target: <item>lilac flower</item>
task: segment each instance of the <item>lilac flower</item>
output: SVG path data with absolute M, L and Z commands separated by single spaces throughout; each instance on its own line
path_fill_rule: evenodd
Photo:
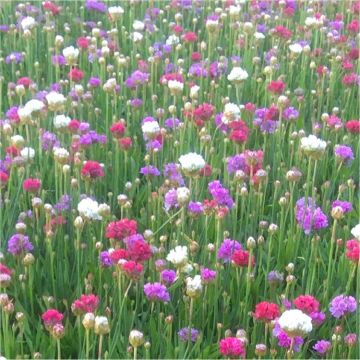
M 311 317 L 313 325 L 319 326 L 325 321 L 326 317 L 325 313 L 321 312 L 311 312 L 309 316 Z
M 66 61 L 64 56 L 60 55 L 53 55 L 52 57 L 52 61 L 53 65 L 62 66 L 66 65 Z
M 201 276 L 201 280 L 205 283 L 209 283 L 215 280 L 216 276 L 216 271 L 206 268 L 202 268 L 200 271 Z
M 139 70 L 135 70 L 125 81 L 125 86 L 131 89 L 134 89 L 140 85 L 144 85 L 149 79 L 149 74 L 141 71 Z
M 231 157 L 229 157 L 227 161 L 227 167 L 229 174 L 235 173 L 236 171 L 241 170 L 245 171 L 246 169 L 246 164 L 245 155 L 243 154 L 238 154 Z
M 330 342 L 326 340 L 318 340 L 313 347 L 314 350 L 321 355 L 324 355 L 330 350 L 331 346 L 331 342 Z
M 180 124 L 180 120 L 176 118 L 168 118 L 170 119 L 166 119 L 164 123 L 165 127 L 169 128 L 170 129 L 174 129 L 178 128 Z
M 7 250 L 13 255 L 15 256 L 20 255 L 25 252 L 28 252 L 33 250 L 33 246 L 31 242 L 29 241 L 29 237 L 22 234 L 13 234 L 8 241 L 8 246 Z
M 270 284 L 282 283 L 284 279 L 284 274 L 279 272 L 275 270 L 269 272 L 267 278 Z
M 210 193 L 213 197 L 217 204 L 221 206 L 226 206 L 230 208 L 232 208 L 234 204 L 234 203 L 229 193 L 229 190 L 225 188 L 221 185 L 220 181 L 216 180 L 211 182 L 208 185 L 208 189 Z
M 185 184 L 183 178 L 181 174 L 178 170 L 177 165 L 174 163 L 169 163 L 164 165 L 164 171 L 163 169 L 164 177 L 166 178 L 173 182 L 178 186 L 182 186 Z
M 189 335 L 189 327 L 184 327 L 178 331 L 178 335 L 181 341 L 186 342 L 189 340 L 189 336 L 191 333 L 191 341 L 195 343 L 199 335 L 199 331 L 197 329 L 193 328 L 191 328 L 190 333 Z
M 148 300 L 152 301 L 169 302 L 170 300 L 170 296 L 166 287 L 160 283 L 156 282 L 157 283 L 148 283 L 144 285 L 144 292 Z
M 160 171 L 155 167 L 151 165 L 147 165 L 147 166 L 141 168 L 140 172 L 142 175 L 149 176 L 160 176 Z
M 174 270 L 170 270 L 166 269 L 161 272 L 161 280 L 166 283 L 169 284 L 173 284 L 176 279 L 176 272 Z
M 166 211 L 168 211 L 172 208 L 174 207 L 178 207 L 177 197 L 177 193 L 176 189 L 171 189 L 165 194 L 164 201 L 164 207 Z
M 62 195 L 58 203 L 54 205 L 54 209 L 58 212 L 68 211 L 71 210 L 71 198 L 69 195 L 65 194 L 63 195 Z
M 230 130 L 228 126 L 227 125 L 223 123 L 222 119 L 223 117 L 223 113 L 219 113 L 215 115 L 214 120 L 216 127 L 225 134 Z
M 226 263 L 230 262 L 233 253 L 238 250 L 241 250 L 242 248 L 241 244 L 235 240 L 229 239 L 224 239 L 218 250 L 217 258 L 223 260 L 225 264 Z
M 347 213 L 353 210 L 352 205 L 350 202 L 338 200 L 334 200 L 332 204 L 332 208 L 339 207 L 341 207 L 343 211 L 343 213 Z
M 341 161 L 345 163 L 345 165 L 350 165 L 353 160 L 354 160 L 354 156 L 352 148 L 350 146 L 342 145 L 335 145 L 334 153 L 336 158 Z
M 187 208 L 191 216 L 196 217 L 202 215 L 204 210 L 203 206 L 201 202 L 196 202 L 190 201 Z
M 133 98 L 135 99 L 131 99 L 130 102 L 130 106 L 134 108 L 138 108 L 142 106 L 143 104 L 143 100 L 138 98 Z
M 7 33 L 9 30 L 9 26 L 7 25 L 0 25 L 0 32 Z
M 274 328 L 273 331 L 273 336 L 277 338 L 279 346 L 285 348 L 290 348 L 291 340 L 291 338 L 283 331 L 278 323 L 276 323 Z M 294 344 L 293 349 L 295 352 L 299 352 L 304 341 L 301 337 L 295 335 L 294 340 Z
M 113 264 L 110 255 L 108 251 L 102 251 L 99 256 L 100 264 L 104 267 L 111 267 Z
M 107 9 L 107 6 L 103 2 L 96 0 L 87 0 L 85 6 L 88 10 L 93 10 L 102 13 L 106 13 Z
M 207 66 L 204 62 L 199 62 L 191 65 L 189 69 L 189 75 L 196 77 L 208 77 Z
M 331 314 L 336 318 L 340 318 L 343 316 L 356 311 L 357 307 L 357 302 L 355 298 L 351 296 L 339 295 L 332 299 L 329 309 Z
M 12 53 L 6 56 L 5 60 L 6 64 L 9 64 L 13 62 L 16 64 L 20 63 L 23 59 L 23 57 L 22 53 L 18 52 L 12 52 Z
M 328 226 L 328 220 L 326 215 L 322 211 L 320 207 L 316 207 L 315 203 L 310 197 L 308 200 L 308 204 L 305 208 L 305 200 L 306 199 L 302 198 L 297 201 L 296 206 L 296 219 L 299 225 L 303 228 L 304 232 L 308 235 L 314 230 L 319 230 Z
M 299 116 L 299 111 L 293 107 L 287 107 L 289 108 L 285 108 L 283 112 L 283 118 L 288 121 L 292 121 L 297 119 Z
M 157 150 L 161 150 L 163 145 L 157 140 L 152 140 L 148 142 L 147 142 L 146 146 L 146 150 L 149 151 Z
M 88 81 L 89 86 L 93 88 L 95 88 L 101 85 L 101 80 L 99 78 L 95 77 L 90 77 L 90 79 Z

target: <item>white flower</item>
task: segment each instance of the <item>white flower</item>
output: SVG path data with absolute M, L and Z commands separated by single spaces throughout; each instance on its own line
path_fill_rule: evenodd
M 206 26 L 207 30 L 209 30 L 211 32 L 215 31 L 218 27 L 219 25 L 219 21 L 217 20 L 207 19 L 206 22 Z
M 66 99 L 63 94 L 53 91 L 52 91 L 45 96 L 47 97 L 45 97 L 48 104 L 49 109 L 53 111 L 58 111 L 62 107 L 66 100 Z
M 190 90 L 190 98 L 197 98 L 200 88 L 198 85 L 195 85 L 191 87 Z
M 86 219 L 93 220 L 102 220 L 102 218 L 99 214 L 98 212 L 99 208 L 99 205 L 97 201 L 93 200 L 90 198 L 85 198 L 78 203 L 77 209 L 80 215 Z
M 31 113 L 33 112 L 37 112 L 42 110 L 45 106 L 43 102 L 39 100 L 35 99 L 32 99 L 25 104 L 25 108 L 27 108 Z
M 24 108 L 19 108 L 17 111 L 17 113 L 19 117 L 21 122 L 25 122 L 25 121 L 30 119 L 31 117 L 31 110 L 29 108 L 23 107 Z
M 230 5 L 229 10 L 229 12 L 230 16 L 234 17 L 240 14 L 241 8 L 242 7 L 238 6 Z
M 77 59 L 79 55 L 79 51 L 78 49 L 73 47 L 74 46 L 70 46 L 63 49 L 63 55 L 65 58 L 68 64 L 71 64 L 76 63 Z
M 115 78 L 111 78 L 107 80 L 103 86 L 103 90 L 107 92 L 112 92 L 116 89 L 117 83 L 117 82 Z
M 259 32 L 255 32 L 254 35 L 255 39 L 257 40 L 261 40 L 265 39 L 265 35 L 263 33 Z
M 186 264 L 180 268 L 181 273 L 190 274 L 194 269 L 194 267 L 190 264 L 188 263 Z
M 138 42 L 142 41 L 143 37 L 143 35 L 139 32 L 132 32 L 130 36 L 134 43 L 138 43 Z
M 360 224 L 357 224 L 356 226 L 351 229 L 351 233 L 360 243 Z
M 312 318 L 301 311 L 297 309 L 291 309 L 293 310 L 288 310 L 283 313 L 279 318 L 278 322 L 282 330 L 286 332 L 290 337 L 303 336 L 312 331 Z
M 107 317 L 103 316 L 96 316 L 95 319 L 95 323 L 94 330 L 97 335 L 104 335 L 109 333 L 110 332 L 110 328 L 109 323 Z
M 181 206 L 187 203 L 190 199 L 190 190 L 186 187 L 180 187 L 176 189 L 177 195 L 177 201 L 179 204 Z
M 186 278 L 186 293 L 189 297 L 194 298 L 200 296 L 203 288 L 202 286 L 201 277 L 200 275 L 197 275 L 192 278 L 190 277 Z
M 142 131 L 144 135 L 150 138 L 153 138 L 160 133 L 160 127 L 157 121 L 149 121 L 142 124 Z
M 137 330 L 132 330 L 129 335 L 129 343 L 135 348 L 141 346 L 144 342 L 144 337 L 143 333 Z
M 68 117 L 63 114 L 62 115 L 58 115 L 54 118 L 53 122 L 56 129 L 60 129 L 67 128 L 71 120 L 70 117 Z
M 168 82 L 168 86 L 171 93 L 174 95 L 180 94 L 183 91 L 184 85 L 182 82 L 175 80 L 169 80 Z
M 321 155 L 325 150 L 327 145 L 326 142 L 320 139 L 313 135 L 308 135 L 310 136 L 301 138 L 300 147 L 307 155 L 317 157 Z
M 175 45 L 179 44 L 180 40 L 178 36 L 174 35 L 170 35 L 167 39 L 166 41 L 166 45 Z
M 36 23 L 35 19 L 33 17 L 27 16 L 21 22 L 21 26 L 24 31 L 27 30 L 31 30 L 34 26 L 35 28 Z
M 300 54 L 301 53 L 303 49 L 301 45 L 297 43 L 294 43 L 289 45 L 289 49 L 292 53 L 296 54 Z
M 34 159 L 35 155 L 35 150 L 33 148 L 29 147 L 25 147 L 21 150 L 20 154 L 22 157 L 28 160 L 30 160 Z
M 15 135 L 11 137 L 11 144 L 18 148 L 20 148 L 24 145 L 25 141 L 23 137 L 24 136 L 19 135 Z
M 167 255 L 166 260 L 170 262 L 175 266 L 177 267 L 181 267 L 185 265 L 187 263 L 188 259 L 188 250 L 186 246 L 176 246 L 175 249 L 170 250 L 169 254 Z
M 188 154 L 180 156 L 179 161 L 182 170 L 188 173 L 198 172 L 200 170 L 204 168 L 206 164 L 205 161 L 202 156 L 195 153 L 188 153 Z
M 143 31 L 145 29 L 145 25 L 142 21 L 136 20 L 135 20 L 133 24 L 133 29 L 136 31 Z
M 65 148 L 57 147 L 56 146 L 53 150 L 54 157 L 58 162 L 63 163 L 63 164 L 67 162 L 68 159 L 70 154 L 69 153 Z
M 111 6 L 113 7 L 109 7 L 108 10 L 109 15 L 112 20 L 118 20 L 124 12 L 123 8 L 120 6 Z
M 240 67 L 234 67 L 231 71 L 227 78 L 230 82 L 240 82 L 245 80 L 248 78 L 248 74 L 246 70 L 245 70 Z
M 316 26 L 322 26 L 324 18 L 322 17 L 318 18 L 312 17 L 307 17 L 305 20 L 305 25 L 309 27 Z
M 231 103 L 227 103 L 224 108 L 222 119 L 221 119 L 224 124 L 228 124 L 228 123 L 239 119 L 241 114 L 241 111 L 239 106 L 235 104 Z

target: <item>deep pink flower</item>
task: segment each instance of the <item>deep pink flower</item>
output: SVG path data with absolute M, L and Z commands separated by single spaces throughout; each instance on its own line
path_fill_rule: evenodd
M 223 339 L 222 339 L 219 344 L 219 350 L 222 355 L 226 357 L 238 357 L 245 358 L 246 356 L 246 351 L 244 342 L 240 339 L 235 337 L 228 337 Z

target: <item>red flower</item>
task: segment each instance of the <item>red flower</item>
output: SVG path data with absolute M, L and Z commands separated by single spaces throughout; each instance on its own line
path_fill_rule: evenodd
M 90 43 L 88 39 L 85 37 L 79 37 L 76 42 L 78 47 L 84 50 L 85 50 L 89 47 Z
M 76 82 L 78 82 L 82 80 L 84 76 L 84 72 L 77 68 L 73 68 L 73 70 L 72 68 L 68 74 L 68 78 L 73 81 Z
M 160 80 L 160 84 L 164 84 L 162 83 L 166 80 L 167 81 L 174 80 L 178 81 L 182 83 L 184 83 L 184 79 L 182 74 L 178 73 L 169 73 L 161 76 Z
M 23 185 L 23 189 L 26 191 L 30 192 L 35 193 L 40 189 L 41 185 L 41 181 L 38 179 L 29 178 L 25 180 L 24 179 Z
M 142 274 L 143 268 L 142 264 L 129 260 L 131 261 L 126 261 L 120 265 L 121 267 L 121 269 L 125 274 L 128 277 L 132 280 L 138 280 Z
M 349 32 L 358 33 L 360 28 L 359 23 L 360 22 L 356 19 L 354 20 L 353 20 L 348 24 L 347 28 Z
M 121 248 L 118 248 L 110 252 L 110 257 L 112 261 L 114 264 L 118 264 L 119 260 L 125 259 L 125 261 L 128 257 L 128 254 L 126 250 Z
M 183 41 L 189 43 L 196 42 L 198 38 L 196 34 L 197 33 L 192 32 L 188 32 L 183 35 Z
M 110 130 L 114 137 L 116 138 L 120 138 L 124 135 L 125 131 L 125 126 L 123 122 L 119 121 L 120 122 L 117 122 L 110 127 Z
M 140 234 L 135 234 L 124 239 L 128 253 L 130 259 L 136 262 L 142 262 L 147 260 L 152 256 L 152 252 L 150 247 L 149 245 L 143 238 Z
M 346 244 L 346 248 L 347 250 L 345 256 L 351 261 L 355 261 L 353 262 L 358 263 L 360 258 L 360 244 L 357 240 L 353 239 L 352 240 L 348 240 Z
M 244 250 L 240 249 L 242 250 L 235 250 L 232 256 L 232 262 L 237 266 L 243 267 L 247 267 L 249 263 L 250 255 L 250 254 L 248 251 Z M 255 264 L 255 259 L 254 255 L 252 255 L 251 264 L 252 268 Z
M 129 150 L 132 146 L 132 139 L 129 137 L 125 137 L 118 140 L 118 142 L 120 147 L 125 151 Z
M 69 122 L 68 127 L 68 128 L 71 132 L 76 133 L 77 133 L 78 130 L 80 126 L 80 122 L 78 120 L 74 119 L 73 119 Z
M 178 34 L 180 34 L 183 30 L 183 29 L 180 25 L 176 24 L 172 26 L 172 31 Z
M 13 145 L 10 146 L 6 148 L 6 153 L 12 156 L 16 156 L 19 155 L 20 151 L 19 153 L 19 149 L 15 148 L 17 147 Z
M 209 120 L 213 115 L 214 111 L 214 106 L 210 104 L 206 103 L 199 105 L 194 111 L 194 115 L 195 119 L 199 119 L 205 121 Z
M 280 314 L 280 310 L 278 305 L 277 304 L 264 301 L 257 304 L 255 308 L 254 317 L 258 320 L 264 321 L 266 322 L 271 321 L 277 318 Z
M 347 122 L 345 126 L 347 130 L 351 133 L 355 134 L 359 134 L 360 132 L 360 120 L 351 120 Z
M 307 314 L 311 314 L 313 312 L 318 312 L 319 310 L 320 305 L 316 298 L 310 295 L 299 295 L 293 302 L 296 308 L 302 311 Z
M 83 166 L 82 170 L 81 171 L 81 175 L 86 178 L 94 179 L 105 176 L 104 175 L 104 173 L 103 169 L 99 163 L 95 161 L 87 161 Z
M 357 60 L 359 57 L 359 48 L 353 48 L 351 49 L 350 49 L 347 55 L 351 60 Z
M 1 263 L 0 264 L 0 274 L 4 274 L 10 276 L 12 275 L 12 271 L 6 266 Z
M 273 80 L 268 84 L 267 89 L 271 92 L 275 94 L 279 94 L 283 93 L 284 90 L 286 85 L 285 84 L 282 80 L 278 81 Z
M 229 337 L 221 340 L 219 344 L 219 350 L 222 355 L 226 357 L 240 357 L 245 358 L 246 356 L 245 344 L 244 343 L 241 339 L 234 337 Z
M 292 34 L 292 32 L 290 30 L 283 26 L 279 25 L 280 26 L 276 26 L 273 30 L 275 36 L 278 36 L 284 39 L 288 39 L 291 38 Z
M 51 12 L 53 16 L 57 15 L 60 11 L 60 8 L 51 2 L 49 1 L 45 1 L 43 4 L 44 9 L 47 10 Z
M 246 142 L 248 138 L 249 130 L 245 122 L 241 120 L 237 120 L 239 121 L 234 121 L 229 124 L 229 127 L 232 129 L 229 135 L 229 139 L 237 143 L 241 144 Z
M 45 311 L 42 316 L 42 319 L 46 328 L 46 329 L 50 331 L 56 324 L 61 324 L 64 316 L 63 315 L 63 314 L 59 312 L 55 309 L 50 309 L 46 311 Z
M 9 178 L 8 174 L 2 171 L 0 171 L 0 188 L 2 188 L 6 186 Z
M 72 303 L 71 308 L 75 315 L 79 315 L 84 314 L 89 312 L 94 313 L 99 304 L 99 297 L 93 294 L 90 294 L 86 295 L 81 295 L 79 299 L 76 300 Z
M 201 59 L 201 54 L 198 52 L 193 52 L 191 55 L 191 60 L 194 62 L 200 61 Z
M 211 176 L 212 172 L 212 167 L 208 164 L 207 164 L 199 171 L 199 175 L 201 176 L 205 176 L 206 177 Z
M 32 80 L 28 77 L 22 77 L 17 80 L 17 85 L 22 85 L 26 88 L 30 88 L 28 87 L 32 84 Z
M 125 218 L 118 221 L 116 221 L 109 223 L 106 229 L 106 235 L 105 233 L 106 238 L 111 238 L 120 241 L 129 236 L 133 235 L 137 233 L 137 223 L 135 220 L 131 220 L 127 218 Z
M 356 73 L 352 73 L 350 74 L 344 75 L 342 79 L 342 84 L 345 86 L 351 86 L 357 83 L 358 81 L 358 75 Z

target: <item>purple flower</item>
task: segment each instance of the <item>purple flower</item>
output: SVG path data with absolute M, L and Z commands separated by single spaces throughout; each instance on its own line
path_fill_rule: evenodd
M 182 176 L 178 169 L 177 165 L 174 163 L 169 163 L 164 165 L 164 169 L 163 171 L 165 178 L 169 179 L 170 181 L 176 183 L 174 184 L 178 186 L 182 186 L 185 184 Z
M 64 56 L 60 55 L 53 55 L 52 57 L 52 61 L 53 65 L 62 66 L 66 65 L 66 61 Z
M 171 189 L 165 194 L 164 201 L 164 207 L 166 211 L 168 211 L 173 207 L 178 207 L 177 197 L 177 193 L 176 189 Z
M 215 280 L 216 276 L 216 271 L 206 268 L 202 268 L 200 271 L 202 281 L 205 283 L 209 283 Z
M 7 250 L 13 255 L 15 256 L 20 255 L 25 252 L 28 252 L 33 250 L 33 246 L 31 242 L 29 241 L 29 237 L 22 234 L 13 234 L 8 241 L 8 246 Z
M 269 272 L 267 278 L 270 284 L 274 284 L 283 282 L 284 278 L 284 274 L 279 272 L 275 270 Z
M 69 211 L 71 208 L 71 198 L 69 195 L 65 194 L 63 195 L 62 195 L 58 203 L 54 205 L 54 209 L 58 212 Z
M 89 86 L 93 88 L 97 87 L 101 85 L 101 80 L 99 78 L 95 77 L 90 77 L 90 79 L 88 81 Z
M 161 272 L 161 280 L 166 283 L 169 284 L 175 283 L 174 282 L 176 278 L 176 272 L 174 270 L 170 270 L 166 269 Z
M 142 175 L 149 176 L 160 176 L 160 171 L 155 167 L 151 165 L 147 165 L 147 166 L 141 168 L 140 172 Z
M 335 157 L 339 160 L 343 162 L 347 165 L 350 165 L 353 160 L 354 160 L 354 156 L 352 148 L 350 146 L 342 145 L 336 145 L 334 151 Z
M 334 200 L 332 204 L 332 208 L 339 207 L 341 207 L 343 211 L 343 213 L 346 213 L 352 211 L 352 204 L 350 202 L 338 200 Z
M 144 285 L 144 292 L 148 300 L 152 301 L 169 302 L 170 300 L 170 296 L 166 287 L 160 283 L 156 282 L 157 283 L 148 283 Z
M 229 190 L 225 188 L 221 185 L 220 181 L 216 180 L 208 184 L 208 189 L 210 193 L 213 197 L 217 204 L 221 206 L 226 206 L 230 208 L 232 208 L 234 204 L 234 203 L 229 193 Z
M 165 127 L 169 128 L 170 129 L 175 129 L 179 127 L 180 121 L 179 119 L 175 118 L 168 118 L 170 119 L 166 119 L 164 123 Z
M 215 115 L 214 120 L 216 127 L 225 134 L 229 131 L 229 127 L 225 124 L 224 124 L 222 120 L 223 114 L 224 113 L 219 113 Z
M 319 230 L 328 226 L 328 220 L 326 215 L 322 211 L 320 207 L 316 207 L 315 202 L 310 198 L 308 198 L 308 203 L 305 207 L 305 200 L 306 199 L 302 198 L 296 202 L 296 219 L 299 225 L 303 228 L 304 232 L 308 235 L 314 230 Z
M 291 338 L 283 331 L 278 323 L 276 323 L 274 328 L 273 331 L 273 336 L 277 338 L 279 346 L 285 348 L 290 348 L 291 340 Z M 304 341 L 301 337 L 295 335 L 294 340 L 294 345 L 293 349 L 295 352 L 299 352 Z
M 330 313 L 336 318 L 340 318 L 343 316 L 356 311 L 357 307 L 357 303 L 355 298 L 351 296 L 339 295 L 332 299 L 329 309 Z
M 223 260 L 225 264 L 226 263 L 230 262 L 233 253 L 238 250 L 241 250 L 242 248 L 241 244 L 235 240 L 229 239 L 224 239 L 218 250 L 217 258 Z
M 135 107 L 133 108 L 138 108 L 142 106 L 143 104 L 143 100 L 138 98 L 133 98 L 135 99 L 131 99 L 130 102 L 130 106 Z
M 149 73 L 146 73 L 139 70 L 135 70 L 125 81 L 125 86 L 131 89 L 135 89 L 136 87 L 140 85 L 144 85 L 149 79 Z
M 107 9 L 107 6 L 103 2 L 96 0 L 87 0 L 85 5 L 88 10 L 93 10 L 102 13 L 106 13 Z
M 311 312 L 309 316 L 311 317 L 313 325 L 319 326 L 325 321 L 326 317 L 325 313 L 321 312 Z
M 196 202 L 190 201 L 187 208 L 191 216 L 196 217 L 202 215 L 204 210 L 203 206 L 201 202 Z
M 242 154 L 238 154 L 236 155 L 228 158 L 227 163 L 227 167 L 229 174 L 235 173 L 236 171 L 241 170 L 245 171 L 246 169 L 246 163 L 245 156 Z
M 283 115 L 284 119 L 288 121 L 296 120 L 299 116 L 299 111 L 293 107 L 289 107 L 285 109 L 284 108 Z
M 7 56 L 6 56 L 5 60 L 6 64 L 9 64 L 13 62 L 16 64 L 20 63 L 23 59 L 23 57 L 22 53 L 18 52 L 12 52 L 12 53 Z
M 111 267 L 113 264 L 110 255 L 108 251 L 102 251 L 99 256 L 100 264 L 104 267 Z
M 331 342 L 324 340 L 318 340 L 313 347 L 314 350 L 318 353 L 322 355 L 324 355 L 328 352 L 331 347 Z
M 147 141 L 146 147 L 147 151 L 157 150 L 161 150 L 162 146 L 163 146 L 162 143 L 161 143 L 157 140 L 152 140 L 148 142 Z
M 189 340 L 189 336 L 191 336 L 191 341 L 195 343 L 199 335 L 199 331 L 197 329 L 193 328 L 189 331 L 189 327 L 184 327 L 178 331 L 178 335 L 181 341 L 186 342 Z
M 198 62 L 200 63 L 195 63 L 190 66 L 189 71 L 189 75 L 196 77 L 208 77 L 207 66 L 204 62 Z

